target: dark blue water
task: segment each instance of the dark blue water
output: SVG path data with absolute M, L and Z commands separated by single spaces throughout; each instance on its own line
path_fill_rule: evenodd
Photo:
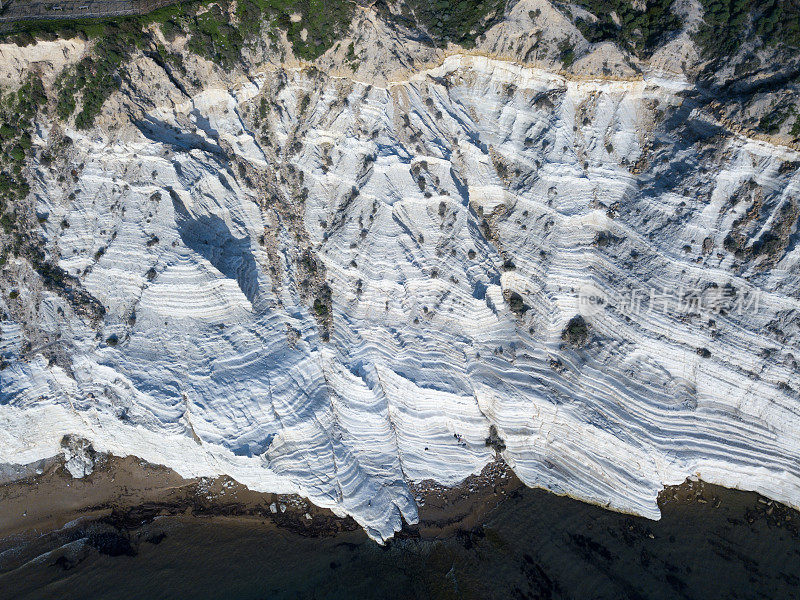
M 383 548 L 356 531 L 319 538 L 306 537 L 254 521 L 187 518 L 161 518 L 134 530 L 100 535 L 105 530 L 86 523 L 56 536 L 48 536 L 15 552 L 7 549 L 0 561 L 0 597 L 19 599 L 146 599 L 177 598 L 245 600 L 249 599 L 488 598 L 664 599 L 689 598 L 784 599 L 800 597 L 800 518 L 797 512 L 758 499 L 757 495 L 708 486 L 664 505 L 661 522 L 625 516 L 537 490 L 523 489 L 513 494 L 477 526 L 442 539 L 429 539 L 412 530 Z

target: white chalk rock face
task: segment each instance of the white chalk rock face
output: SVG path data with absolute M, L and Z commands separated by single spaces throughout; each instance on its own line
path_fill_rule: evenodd
M 65 436 L 61 443 L 63 450 L 64 466 L 68 473 L 74 478 L 79 479 L 91 475 L 94 469 L 95 453 L 91 444 L 88 440 L 71 436 Z
M 300 493 L 322 506 L 352 515 L 375 539 L 385 539 L 418 516 L 408 483 L 428 479 L 454 485 L 495 459 L 487 440 L 492 426 L 503 443 L 502 456 L 526 484 L 658 519 L 657 493 L 691 475 L 800 506 L 800 415 L 798 365 L 798 256 L 796 226 L 800 188 L 799 154 L 731 133 L 696 107 L 685 84 L 664 80 L 579 82 L 485 58 L 453 56 L 438 67 L 383 88 L 298 70 L 265 75 L 234 92 L 219 89 L 143 111 L 128 124 L 72 135 L 77 175 L 65 183 L 41 166 L 33 190 L 47 219 L 48 247 L 106 311 L 96 329 L 79 319 L 62 296 L 44 294 L 41 329 L 60 333 L 58 361 L 36 348 L 23 355 L 23 323 L 2 322 L 2 351 L 13 360 L 0 374 L 0 462 L 25 463 L 56 454 L 63 435 L 83 436 L 97 451 L 136 455 L 189 476 L 225 473 L 256 490 Z

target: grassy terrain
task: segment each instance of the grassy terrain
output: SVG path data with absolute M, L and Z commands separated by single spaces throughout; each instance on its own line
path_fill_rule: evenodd
M 788 133 L 792 138 L 800 139 L 800 113 L 794 104 L 785 104 L 780 104 L 769 111 L 766 115 L 762 117 L 758 125 L 758 129 L 769 134 L 778 134 L 783 124 L 788 121 L 791 124 Z
M 91 126 L 106 100 L 120 85 L 120 70 L 126 59 L 134 49 L 146 47 L 152 43 L 152 37 L 143 33 L 145 26 L 155 22 L 162 22 L 183 10 L 180 6 L 165 8 L 145 16 L 102 20 L 44 21 L 17 24 L 14 33 L 6 35 L 6 41 L 14 41 L 22 45 L 31 43 L 36 39 L 49 39 L 78 37 L 97 41 L 93 52 L 78 63 L 61 74 L 57 82 L 56 114 L 64 121 L 74 115 L 77 128 L 87 128 Z

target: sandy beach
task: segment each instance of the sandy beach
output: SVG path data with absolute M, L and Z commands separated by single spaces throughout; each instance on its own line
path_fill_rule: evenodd
M 54 598 L 254 598 L 581 598 L 657 598 L 734 597 L 734 590 L 749 587 L 743 598 L 784 597 L 800 584 L 800 513 L 754 494 L 693 481 L 665 489 L 660 498 L 661 521 L 628 516 L 522 485 L 503 462 L 496 462 L 452 489 L 423 481 L 412 488 L 419 506 L 420 523 L 406 526 L 384 547 L 369 539 L 353 519 L 339 517 L 296 496 L 255 493 L 227 478 L 185 480 L 170 470 L 137 459 L 97 455 L 93 472 L 80 480 L 72 478 L 58 459 L 24 479 L 0 485 L 0 598 Z

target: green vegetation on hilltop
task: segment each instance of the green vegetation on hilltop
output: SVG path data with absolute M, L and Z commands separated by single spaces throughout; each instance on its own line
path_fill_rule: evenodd
M 329 49 L 337 39 L 346 33 L 352 16 L 352 4 L 345 0 L 238 0 L 235 4 L 229 0 L 218 0 L 205 4 L 202 10 L 189 10 L 183 14 L 170 17 L 163 24 L 165 32 L 171 35 L 184 34 L 189 36 L 189 47 L 193 52 L 206 57 L 224 66 L 229 66 L 238 61 L 245 44 L 259 33 L 262 23 L 266 22 L 270 27 L 285 31 L 296 55 L 307 60 L 313 60 Z
M 352 17 L 353 4 L 346 0 L 226 0 L 199 0 L 166 7 L 144 15 L 118 18 L 23 22 L 15 24 L 14 32 L 3 36 L 22 45 L 33 42 L 35 38 L 46 39 L 80 37 L 105 41 L 119 54 L 137 47 L 143 47 L 147 42 L 147 35 L 142 32 L 152 24 L 160 26 L 165 36 L 172 39 L 179 35 L 188 36 L 190 50 L 225 67 L 229 67 L 239 60 L 246 43 L 259 34 L 262 24 L 286 31 L 295 53 L 300 57 L 311 60 L 321 55 L 340 37 L 345 33 Z
M 704 10 L 703 20 L 704 24 L 697 33 L 696 39 L 707 55 L 725 56 L 734 53 L 741 43 L 749 18 L 749 14 L 752 3 L 748 0 L 700 0 Z
M 275 15 L 275 23 L 282 29 L 286 30 L 288 38 L 292 44 L 295 54 L 308 60 L 313 60 L 322 54 L 346 33 L 352 18 L 353 4 L 345 0 L 304 0 L 300 1 L 284 0 L 261 0 L 268 1 L 268 9 Z M 293 12 L 301 16 L 300 21 L 292 21 L 290 17 Z M 306 29 L 306 39 L 303 40 L 303 29 Z
M 787 133 L 793 138 L 800 139 L 800 114 L 798 114 L 798 110 L 794 104 L 787 104 L 783 103 L 773 108 L 761 118 L 758 124 L 758 129 L 769 134 L 775 134 L 779 133 L 784 123 L 788 121 L 791 125 Z
M 694 38 L 709 58 L 719 58 L 735 54 L 749 36 L 759 36 L 766 46 L 781 46 L 789 48 L 800 48 L 800 0 L 700 0 L 704 12 L 702 25 Z M 642 8 L 630 0 L 576 0 L 560 5 L 563 11 L 572 15 L 571 5 L 577 6 L 591 13 L 596 19 L 577 17 L 573 21 L 586 39 L 591 42 L 612 41 L 638 54 L 651 52 L 667 34 L 679 30 L 682 26 L 681 19 L 670 11 L 673 0 L 646 0 Z
M 412 29 L 422 27 L 428 34 L 430 42 L 437 46 L 445 46 L 449 43 L 455 43 L 467 48 L 474 47 L 477 38 L 502 18 L 507 0 L 405 0 L 400 4 L 401 16 L 392 15 L 387 9 L 384 14 L 396 22 Z
M 163 8 L 146 15 L 112 19 L 32 22 L 16 24 L 14 33 L 5 37 L 23 45 L 33 42 L 35 38 L 46 39 L 77 37 L 95 40 L 96 44 L 91 54 L 63 73 L 57 83 L 57 114 L 63 121 L 74 115 L 77 128 L 90 128 L 107 99 L 121 84 L 121 68 L 135 49 L 154 52 L 155 59 L 184 71 L 181 57 L 167 53 L 163 45 L 156 42 L 149 30 L 150 26 L 158 26 L 169 41 L 181 35 L 188 37 L 188 50 L 225 68 L 231 68 L 240 60 L 246 44 L 260 33 L 262 24 L 285 30 L 296 54 L 304 59 L 313 60 L 330 48 L 338 37 L 345 33 L 352 17 L 352 4 L 347 0 L 236 0 L 202 0 Z
M 790 75 L 800 48 L 800 0 L 700 0 L 703 8 L 703 23 L 696 35 L 695 39 L 708 63 L 707 74 L 717 73 L 719 64 L 725 60 L 735 56 L 734 75 L 739 78 L 757 72 L 763 65 L 775 70 L 783 70 Z M 789 94 L 784 97 L 776 96 L 772 98 L 773 106 L 758 120 L 757 129 L 768 134 L 788 133 L 792 138 L 800 138 L 800 118 L 797 114 L 796 95 Z M 783 83 L 770 90 L 755 88 L 755 91 L 777 92 Z M 752 91 L 738 97 L 740 101 L 752 98 Z M 793 75 L 788 84 L 798 84 L 797 75 Z
M 144 49 L 151 43 L 152 38 L 144 32 L 144 26 L 181 11 L 178 6 L 160 10 L 145 16 L 115 19 L 35 22 L 17 24 L 14 35 L 6 36 L 20 44 L 25 45 L 37 39 L 47 39 L 79 37 L 94 40 L 96 44 L 92 52 L 60 75 L 56 83 L 56 113 L 63 121 L 75 114 L 75 125 L 79 128 L 87 128 L 91 126 L 108 98 L 121 85 L 120 69 L 133 50 L 137 48 Z
M 673 0 L 645 0 L 643 9 L 638 8 L 629 0 L 575 0 L 574 4 L 592 14 L 597 20 L 580 17 L 575 18 L 574 23 L 588 41 L 594 43 L 605 41 L 612 41 L 638 54 L 650 52 L 666 34 L 678 30 L 683 26 L 681 20 L 669 10 Z
M 565 69 L 568 68 L 575 62 L 575 50 L 574 45 L 568 37 L 559 42 L 558 47 L 559 54 L 558 55 Z
M 756 32 L 764 41 L 768 45 L 784 45 L 795 49 L 800 48 L 800 0 L 767 0 L 764 4 L 764 8 L 756 19 Z
M 749 33 L 759 36 L 765 46 L 796 48 L 800 48 L 800 0 L 700 0 L 704 10 L 703 23 L 695 38 L 708 58 L 719 58 L 735 54 L 747 38 Z
M 94 52 L 60 75 L 57 83 L 58 91 L 56 110 L 59 117 L 63 120 L 68 119 L 80 106 L 75 119 L 75 126 L 82 129 L 90 128 L 107 99 L 119 86 L 118 70 L 130 51 L 127 45 L 118 43 L 114 38 L 104 38 L 99 41 Z
M 796 115 L 796 110 L 793 104 L 783 107 L 777 107 L 762 117 L 759 123 L 758 128 L 763 131 L 770 134 L 774 134 L 778 133 L 781 127 L 791 116 Z M 798 127 L 799 119 L 793 127 L 793 130 Z M 797 135 L 793 131 L 791 135 Z
M 41 79 L 34 77 L 29 77 L 18 90 L 0 96 L 0 150 L 5 158 L 0 165 L 0 224 L 4 233 L 10 235 L 10 244 L 0 248 L 0 264 L 5 262 L 9 253 L 17 253 L 26 240 L 23 228 L 19 227 L 20 216 L 16 210 L 16 203 L 28 194 L 29 186 L 25 173 L 25 158 L 32 146 L 31 132 L 33 118 L 36 114 L 38 107 L 46 104 L 46 98 Z

